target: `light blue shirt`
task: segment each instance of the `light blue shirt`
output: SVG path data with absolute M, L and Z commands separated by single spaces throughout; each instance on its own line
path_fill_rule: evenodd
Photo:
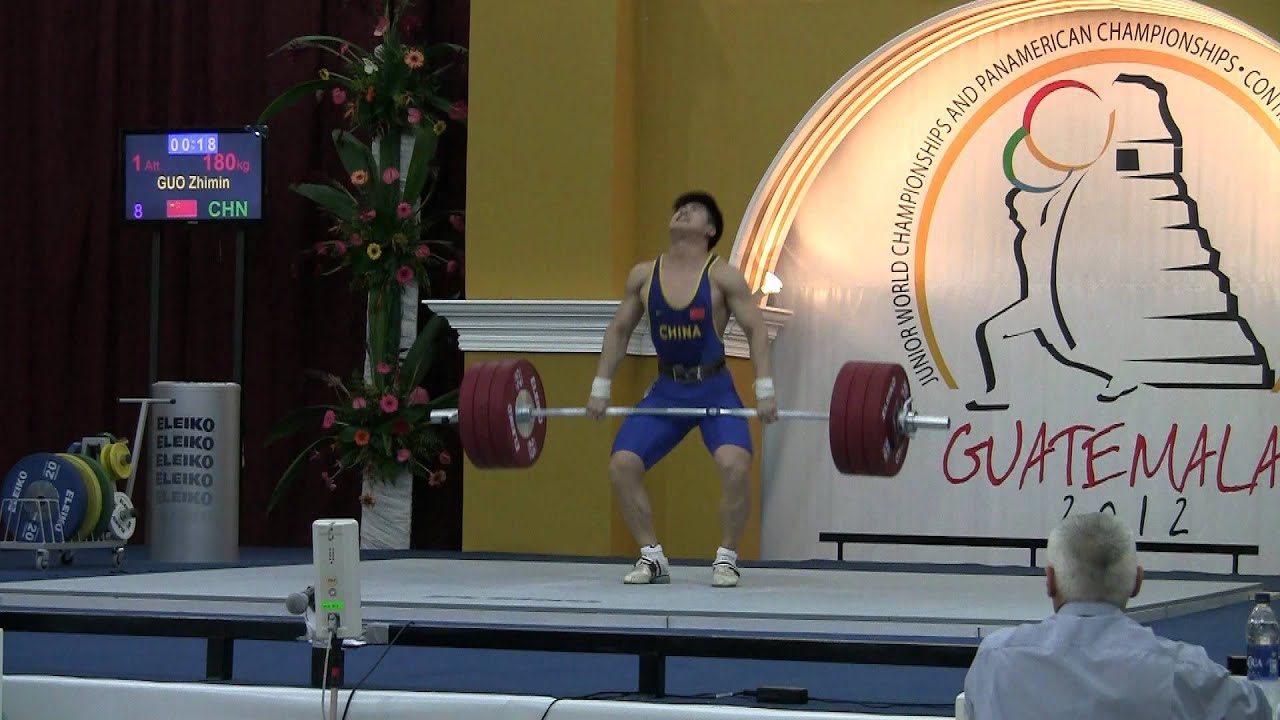
M 972 720 L 1049 720 L 1059 718 L 1075 720 L 1165 720 L 1178 719 L 1215 720 L 1272 720 L 1271 708 L 1260 687 L 1244 678 L 1232 676 L 1222 664 L 1212 662 L 1202 647 L 1161 638 L 1111 605 L 1100 603 L 1069 603 L 1043 622 L 1002 629 L 983 639 L 964 685 L 966 708 Z

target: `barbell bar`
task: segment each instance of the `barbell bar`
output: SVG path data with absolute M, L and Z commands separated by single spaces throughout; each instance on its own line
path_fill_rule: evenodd
M 757 408 L 683 407 L 661 407 L 649 408 L 618 406 L 610 406 L 604 412 L 605 416 L 651 415 L 689 417 L 713 417 L 722 415 L 754 419 L 760 417 Z M 901 421 L 907 432 L 912 433 L 919 429 L 949 429 L 951 420 L 946 417 L 922 416 L 907 408 Z M 519 419 L 526 417 L 588 417 L 587 409 L 583 407 L 569 407 L 537 409 L 517 406 L 515 416 Z M 777 411 L 777 419 L 830 422 L 831 412 L 781 409 Z
M 906 370 L 900 364 L 847 361 L 837 373 L 828 411 L 779 409 L 778 419 L 827 422 L 832 459 L 842 474 L 896 476 L 904 461 L 911 439 L 918 430 L 949 429 L 950 418 L 917 414 L 913 408 Z M 464 451 L 478 468 L 525 468 L 534 465 L 544 448 L 548 417 L 588 417 L 586 407 L 547 407 L 544 386 L 536 369 L 528 360 L 481 361 L 467 369 L 460 389 L 458 408 L 431 411 L 432 423 L 458 424 Z M 683 407 L 652 408 L 609 406 L 604 416 L 652 415 L 690 417 L 729 416 L 758 419 L 757 408 Z

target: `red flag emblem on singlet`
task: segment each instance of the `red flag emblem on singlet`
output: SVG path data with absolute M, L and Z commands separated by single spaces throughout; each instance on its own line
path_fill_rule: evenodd
M 704 319 L 705 315 L 705 309 L 699 305 L 691 308 L 689 313 L 691 321 L 700 321 Z

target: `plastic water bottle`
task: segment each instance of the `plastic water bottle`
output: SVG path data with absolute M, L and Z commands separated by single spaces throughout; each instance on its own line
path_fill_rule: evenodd
M 1270 593 L 1260 592 L 1255 595 L 1256 604 L 1248 619 L 1246 635 L 1247 655 L 1247 673 L 1248 679 L 1258 684 L 1263 690 L 1271 704 L 1274 717 L 1280 703 L 1280 624 L 1271 606 Z

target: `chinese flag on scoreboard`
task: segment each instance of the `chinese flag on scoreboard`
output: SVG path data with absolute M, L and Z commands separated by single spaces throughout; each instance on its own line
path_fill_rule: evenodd
M 197 215 L 197 201 L 194 199 L 185 199 L 179 200 L 171 199 L 167 201 L 166 210 L 166 217 L 171 218 L 195 218 Z

